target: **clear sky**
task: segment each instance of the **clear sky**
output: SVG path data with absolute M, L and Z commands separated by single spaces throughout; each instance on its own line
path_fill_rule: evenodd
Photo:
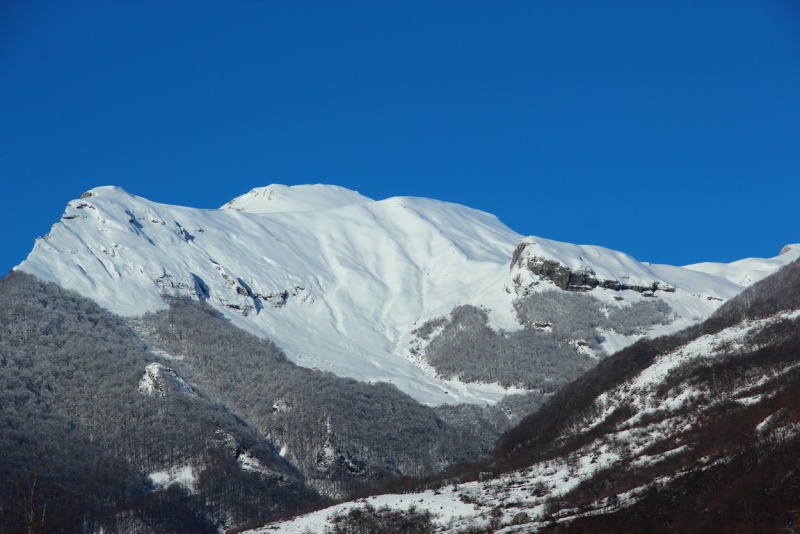
M 114 185 L 159 202 L 214 209 L 254 187 L 270 184 L 333 183 L 377 199 L 401 195 L 424 196 L 459 203 L 493 213 L 517 232 L 582 244 L 597 244 L 627 252 L 642 261 L 677 264 L 775 255 L 783 244 L 800 242 L 800 2 L 794 1 L 431 1 L 80 1 L 0 0 L 0 272 L 22 262 L 37 236 L 45 234 L 68 202 L 93 186 Z

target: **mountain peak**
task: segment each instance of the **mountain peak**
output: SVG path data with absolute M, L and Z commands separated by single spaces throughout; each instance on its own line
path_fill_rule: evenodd
M 267 186 L 255 188 L 245 194 L 235 198 L 220 208 L 231 209 L 252 213 L 302 212 L 328 210 L 355 204 L 362 204 L 374 201 L 354 191 L 334 185 L 318 184 L 288 186 L 280 184 L 272 184 Z

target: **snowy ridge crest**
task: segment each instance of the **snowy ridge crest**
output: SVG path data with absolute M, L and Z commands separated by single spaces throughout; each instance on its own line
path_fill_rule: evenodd
M 728 263 L 705 262 L 685 266 L 686 269 L 710 274 L 721 277 L 743 286 L 748 286 L 764 278 L 782 266 L 800 257 L 800 244 L 787 244 L 780 251 L 778 256 L 766 259 L 758 258 L 748 258 Z

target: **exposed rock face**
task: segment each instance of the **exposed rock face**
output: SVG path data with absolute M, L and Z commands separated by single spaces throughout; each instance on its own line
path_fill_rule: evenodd
M 532 286 L 537 285 L 539 280 L 551 281 L 562 290 L 580 292 L 589 291 L 597 287 L 618 291 L 625 290 L 634 290 L 646 296 L 652 296 L 656 291 L 675 292 L 675 287 L 660 281 L 653 281 L 650 285 L 622 282 L 616 279 L 605 279 L 598 277 L 592 268 L 574 270 L 560 262 L 556 260 L 530 254 L 528 249 L 533 243 L 523 241 L 517 247 L 512 255 L 511 271 L 518 273 L 511 279 L 515 292 L 521 296 L 529 294 Z
M 212 260 L 212 264 L 225 283 L 213 290 L 207 282 L 194 273 L 169 273 L 163 268 L 161 276 L 154 278 L 154 282 L 161 288 L 162 294 L 173 296 L 187 296 L 195 300 L 207 300 L 212 298 L 221 305 L 247 316 L 252 312 L 259 313 L 267 304 L 274 308 L 280 308 L 286 305 L 291 298 L 300 303 L 313 303 L 314 299 L 304 286 L 294 284 L 287 287 L 279 287 L 270 291 L 259 292 L 250 286 L 256 282 L 249 283 L 234 275 L 217 263 Z M 114 251 L 109 252 L 104 250 L 107 254 L 114 255 Z

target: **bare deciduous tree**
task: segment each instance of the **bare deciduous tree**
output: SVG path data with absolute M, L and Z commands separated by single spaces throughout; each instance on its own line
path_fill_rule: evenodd
M 50 485 L 42 486 L 42 471 L 45 463 L 43 454 L 35 448 L 35 460 L 29 476 L 29 480 L 25 481 L 20 475 L 16 476 L 13 485 L 14 494 L 28 534 L 44 534 L 47 517 L 47 508 L 58 492 L 58 488 Z

